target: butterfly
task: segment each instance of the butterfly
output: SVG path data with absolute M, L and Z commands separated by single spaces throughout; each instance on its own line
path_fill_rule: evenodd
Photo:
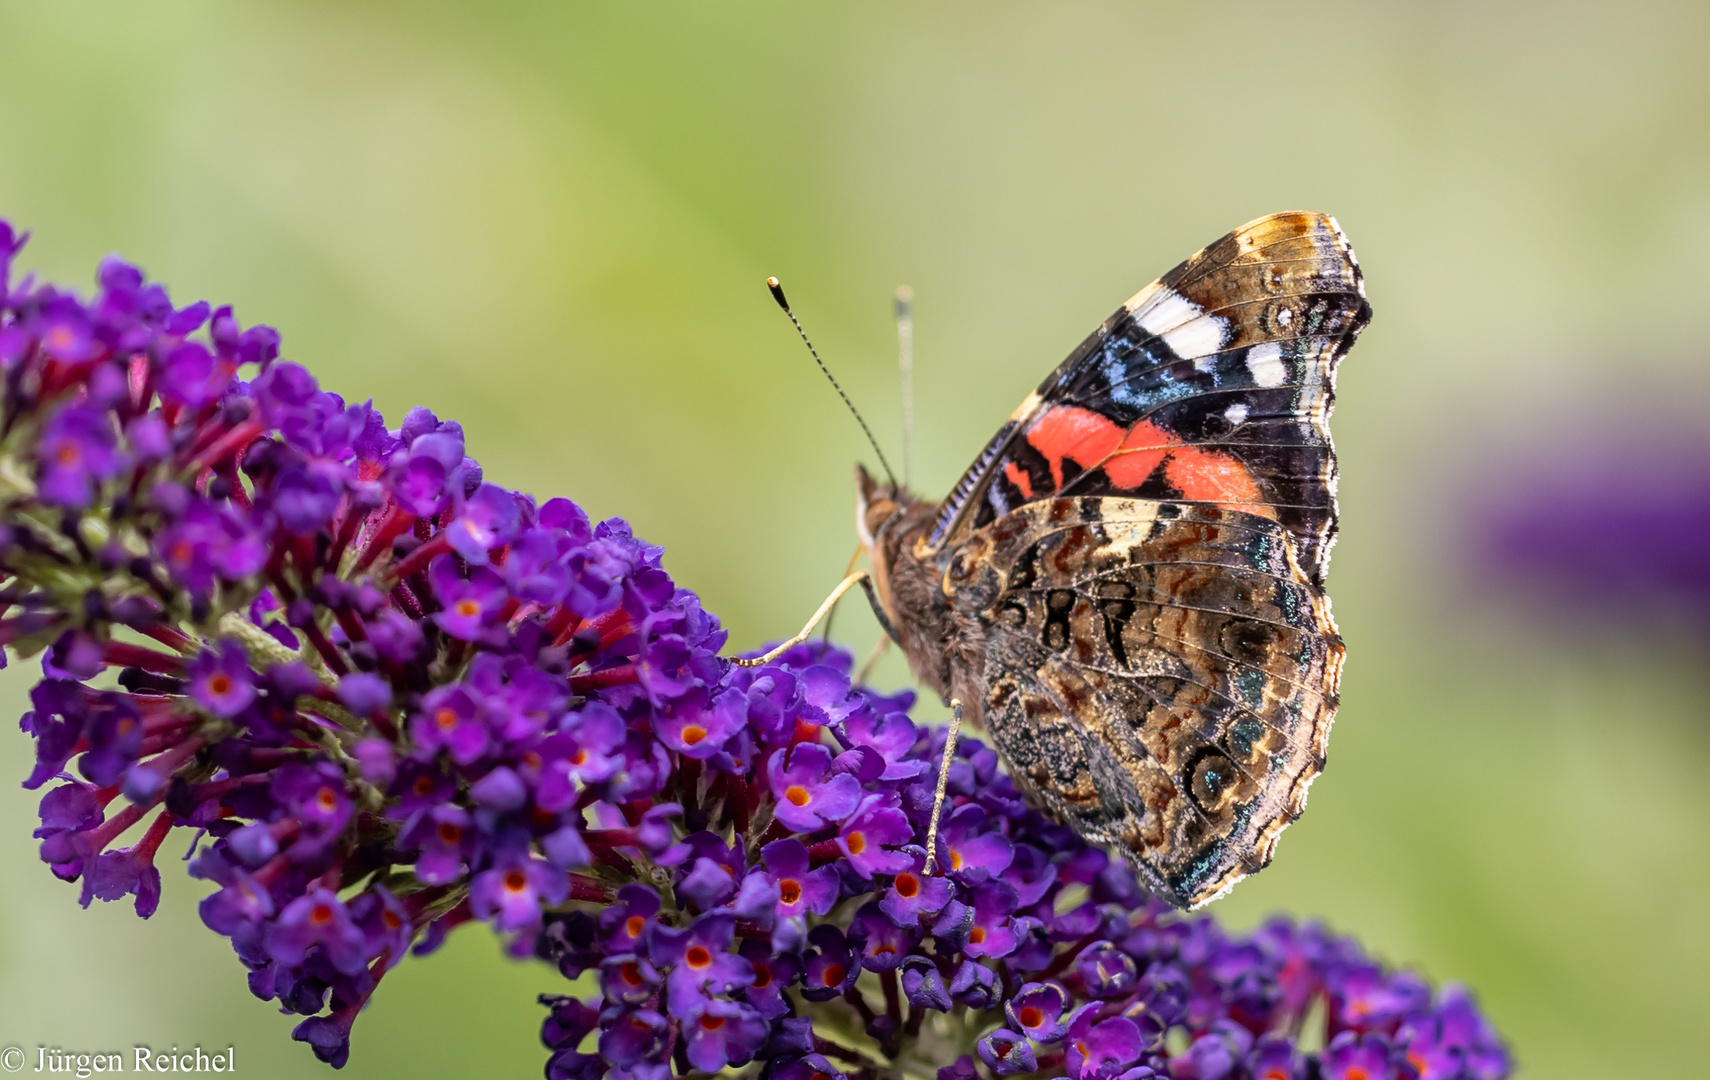
M 943 502 L 933 503 L 857 467 L 857 523 L 880 608 L 920 683 L 963 706 L 988 732 L 1018 785 L 1052 817 L 1126 856 L 1150 892 L 1178 907 L 1200 907 L 1269 863 L 1282 830 L 1303 813 L 1309 786 L 1324 767 L 1345 651 L 1323 585 L 1337 529 L 1337 466 L 1329 429 L 1337 367 L 1371 317 L 1360 267 L 1334 217 L 1295 211 L 1264 217 L 1236 229 L 1140 291 L 1074 350 L 1012 413 Z

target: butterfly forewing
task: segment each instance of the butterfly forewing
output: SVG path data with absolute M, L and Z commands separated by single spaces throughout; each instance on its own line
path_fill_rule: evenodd
M 1030 500 L 1058 495 L 1120 495 L 1227 506 L 1278 519 L 1295 538 L 1297 555 L 1313 581 L 1321 585 L 1336 527 L 1334 455 L 1328 430 L 1336 365 L 1369 319 L 1360 268 L 1334 219 L 1317 213 L 1276 214 L 1239 228 L 1141 291 L 1073 352 L 1018 409 L 946 499 L 927 541 L 931 547 L 950 545 Z

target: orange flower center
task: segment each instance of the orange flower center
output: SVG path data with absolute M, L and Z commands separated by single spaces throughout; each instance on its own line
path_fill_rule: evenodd
M 789 802 L 798 807 L 806 805 L 810 798 L 809 793 L 801 785 L 792 785 L 786 789 L 785 797 Z
M 572 765 L 580 767 L 586 764 L 588 759 L 588 752 L 584 749 L 578 749 L 570 759 Z
M 509 891 L 514 893 L 523 891 L 527 886 L 528 882 L 525 874 L 519 870 L 511 870 L 504 879 L 504 887 Z
M 458 615 L 468 618 L 477 616 L 480 612 L 480 606 L 476 601 L 470 598 L 466 598 L 456 602 L 455 609 Z
M 725 1022 L 725 1018 L 708 1015 L 703 1015 L 699 1022 L 703 1030 L 710 1031 L 715 1031 L 721 1028 Z
M 79 460 L 80 454 L 78 449 L 74 443 L 67 442 L 61 444 L 54 454 L 55 459 L 62 465 L 68 466 L 74 464 Z
M 413 783 L 413 790 L 416 795 L 425 797 L 433 791 L 434 785 L 432 779 L 426 775 L 422 775 Z
M 448 822 L 439 824 L 438 834 L 442 842 L 448 844 L 455 844 L 461 841 L 461 828 Z
M 699 945 L 693 945 L 685 952 L 685 963 L 690 967 L 696 969 L 702 969 L 709 966 L 712 962 L 712 954 L 706 947 Z
M 442 708 L 435 713 L 434 721 L 441 729 L 448 730 L 452 728 L 457 724 L 458 718 L 456 712 L 449 708 Z
M 388 910 L 383 910 L 382 915 L 382 920 L 384 924 L 388 929 L 395 930 L 401 927 L 402 922 L 395 912 Z
M 779 882 L 780 894 L 780 901 L 787 905 L 792 905 L 798 902 L 801 896 L 801 887 L 799 882 L 793 879 L 785 879 Z
M 858 831 L 849 834 L 846 840 L 848 850 L 851 855 L 859 855 L 864 851 L 865 845 L 864 835 Z
M 983 943 L 986 937 L 986 932 L 984 928 L 979 926 L 975 926 L 970 930 L 969 937 L 970 943 L 977 944 Z
M 329 812 L 337 807 L 337 794 L 329 787 L 322 787 L 317 794 L 317 801 L 322 810 Z
M 704 740 L 708 733 L 704 727 L 694 724 L 689 724 L 682 731 L 682 740 L 686 745 L 693 746 Z
M 770 968 L 763 964 L 755 964 L 755 970 L 754 979 L 751 985 L 753 989 L 763 989 L 769 986 L 772 980 Z
M 1358 1066 L 1353 1066 L 1348 1069 L 1344 1076 L 1346 1080 L 1369 1080 L 1369 1075 L 1366 1069 Z
M 230 692 L 232 685 L 230 678 L 223 674 L 215 674 L 208 680 L 208 687 L 211 693 L 217 696 L 222 696 Z
M 905 872 L 896 877 L 894 885 L 897 894 L 906 899 L 911 899 L 918 895 L 920 890 L 920 882 L 914 874 Z
M 950 849 L 950 867 L 953 871 L 957 871 L 961 869 L 963 864 L 963 860 L 960 854 L 955 848 Z
M 625 923 L 625 930 L 628 935 L 633 938 L 638 937 L 645 927 L 645 918 L 639 915 L 629 916 Z
M 1044 1018 L 1042 1010 L 1034 1006 L 1026 1006 L 1017 1011 L 1022 1025 L 1030 1029 L 1037 1028 L 1043 1024 Z
M 846 972 L 845 966 L 834 962 L 823 968 L 822 977 L 823 984 L 827 987 L 834 987 L 840 984 L 844 979 Z
M 331 922 L 335 916 L 331 907 L 325 904 L 319 904 L 312 908 L 310 915 L 310 921 L 317 925 L 324 925 Z

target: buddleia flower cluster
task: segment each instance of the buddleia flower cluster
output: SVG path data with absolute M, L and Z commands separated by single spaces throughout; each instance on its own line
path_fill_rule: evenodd
M 825 644 L 802 644 L 755 668 L 721 657 L 726 633 L 620 518 L 596 523 L 568 499 L 539 500 L 485 481 L 458 424 L 417 408 L 393 428 L 370 403 L 350 404 L 279 355 L 279 335 L 201 302 L 181 308 L 130 264 L 108 259 L 91 298 L 11 276 L 21 239 L 0 220 L 0 644 L 43 667 L 20 727 L 35 740 L 42 859 L 88 903 L 129 899 L 144 918 L 160 903 L 162 846 L 178 830 L 208 928 L 229 938 L 256 996 L 302 1017 L 293 1034 L 336 1068 L 347 1061 L 354 1021 L 389 972 L 470 921 L 490 924 L 513 955 L 547 960 L 565 976 L 564 994 L 543 998 L 548 1078 L 642 1080 L 733 1071 L 766 1078 L 1070 1076 L 1078 1080 L 1500 1078 L 1510 1071 L 1504 1046 L 1465 992 L 1382 967 L 1351 941 L 1284 920 L 1238 935 L 1150 900 L 1127 867 L 1027 806 L 986 745 L 964 738 L 950 758 L 934 858 L 925 851 L 945 736 L 910 719 L 913 696 L 851 686 L 849 655 Z

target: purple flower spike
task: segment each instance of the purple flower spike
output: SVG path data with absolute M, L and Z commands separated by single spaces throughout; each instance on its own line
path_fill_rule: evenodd
M 828 776 L 832 756 L 826 748 L 816 743 L 802 743 L 773 753 L 768 763 L 768 778 L 777 801 L 776 816 L 786 827 L 799 832 L 810 832 L 829 822 L 840 821 L 854 811 L 860 798 L 860 782 L 851 774 L 841 773 Z
M 976 1050 L 981 1060 L 998 1075 L 1013 1075 L 1034 1072 L 1037 1068 L 1037 1061 L 1026 1037 L 1004 1028 L 1000 1028 L 980 1038 L 976 1044 Z
M 1068 1031 L 1063 1019 L 1064 1012 L 1070 1000 L 1068 993 L 1060 984 L 1053 982 L 1035 982 L 1023 985 L 1011 999 L 1005 1003 L 1005 1013 L 1011 1027 L 1036 1042 L 1047 1043 L 1059 1041 Z
M 353 1021 L 404 955 L 429 956 L 463 923 L 483 922 L 569 980 L 591 978 L 586 994 L 545 997 L 548 1080 L 656 1080 L 740 1070 L 773 1080 L 841 1080 L 839 1054 L 940 1065 L 940 1080 L 1031 1074 L 1104 1080 L 1400 1080 L 1404 1076 L 1506 1080 L 1508 1051 L 1467 996 L 1373 962 L 1355 942 L 1284 920 L 1241 934 L 1151 899 L 1130 867 L 1028 804 L 990 746 L 968 734 L 951 762 L 938 852 L 921 848 L 945 735 L 910 718 L 915 694 L 853 685 L 854 656 L 825 642 L 804 642 L 751 669 L 730 663 L 724 629 L 627 523 L 490 483 L 456 423 L 418 407 L 390 427 L 374 404 L 323 389 L 308 366 L 281 360 L 278 333 L 205 301 L 184 305 L 118 258 L 102 263 L 93 297 L 11 274 L 21 237 L 0 220 L 0 476 L 0 566 L 7 568 L 4 660 L 40 658 L 43 676 L 19 725 L 37 749 L 26 788 L 48 786 L 35 835 L 50 871 L 91 901 L 131 898 L 146 917 L 161 896 L 156 854 L 173 829 L 185 827 L 190 876 L 206 884 L 202 921 L 229 940 L 254 995 L 304 1017 L 293 1035 L 334 1067 L 348 1061 Z

